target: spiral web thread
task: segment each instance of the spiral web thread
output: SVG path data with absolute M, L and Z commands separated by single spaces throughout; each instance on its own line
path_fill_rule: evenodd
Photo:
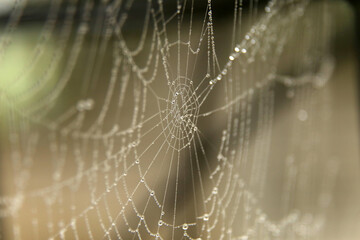
M 36 29 L 23 63 L 10 80 L 2 80 L 0 94 L 3 119 L 2 170 L 4 174 L 0 200 L 0 215 L 3 239 L 295 239 L 311 239 L 321 234 L 330 202 L 336 163 L 328 161 L 324 148 L 325 120 L 329 113 L 324 87 L 331 74 L 333 64 L 327 49 L 329 22 L 323 5 L 317 14 L 311 15 L 311 2 L 304 0 L 293 1 L 287 0 L 269 1 L 264 7 L 256 0 L 237 0 L 225 2 L 233 10 L 226 21 L 216 16 L 219 11 L 211 0 L 200 4 L 192 0 L 167 2 L 160 0 L 70 1 L 52 0 L 47 3 L 46 17 Z M 1 78 L 5 79 L 6 62 L 23 36 L 22 20 L 33 2 L 22 0 L 9 3 L 9 16 L 4 20 L 0 40 L 0 64 Z M 273 133 L 278 115 L 279 99 L 292 109 L 291 126 L 283 146 L 274 145 Z M 277 190 L 268 181 L 273 167 L 283 180 Z M 289 75 L 282 68 L 290 56 L 295 63 L 294 71 Z M 281 152 L 277 165 L 272 159 L 275 147 Z M 279 200 L 273 206 L 269 202 L 272 190 Z M 231 34 L 226 37 L 220 35 L 221 30 Z

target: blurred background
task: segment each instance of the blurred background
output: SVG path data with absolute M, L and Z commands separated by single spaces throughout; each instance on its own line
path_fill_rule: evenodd
M 26 1 L 0 0 L 0 239 L 302 239 L 356 240 L 360 238 L 359 73 L 359 3 L 355 1 L 259 1 L 255 0 L 203 1 L 154 1 L 38 0 Z

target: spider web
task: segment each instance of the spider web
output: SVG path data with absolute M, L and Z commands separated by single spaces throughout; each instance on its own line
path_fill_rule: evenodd
M 45 4 L 23 0 L 8 3 L 8 16 L 4 17 L 0 39 L 1 103 L 3 119 L 0 213 L 2 237 L 6 239 L 296 239 L 312 239 L 320 235 L 325 224 L 337 164 L 328 160 L 325 149 L 329 100 L 323 88 L 331 75 L 333 61 L 329 54 L 328 43 L 330 25 L 325 4 L 313 6 L 308 0 L 263 2 L 235 0 L 220 4 L 213 1 L 136 1 L 108 1 L 52 0 Z M 46 15 L 32 27 L 25 25 L 29 13 L 37 7 L 36 3 L 46 9 Z M 290 113 L 286 121 L 280 121 L 284 109 Z M 18 45 L 26 47 L 18 52 Z M 10 59 L 17 55 L 16 63 Z M 280 135 L 274 130 L 283 129 Z

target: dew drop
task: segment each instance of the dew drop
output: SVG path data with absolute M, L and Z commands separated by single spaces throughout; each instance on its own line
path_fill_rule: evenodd
M 307 111 L 306 111 L 302 109 L 300 111 L 299 109 L 298 115 L 298 119 L 301 121 L 306 121 L 308 119 L 308 115 Z
M 183 224 L 182 228 L 183 230 L 187 230 L 188 229 L 188 225 L 186 223 L 184 224 Z
M 77 110 L 79 111 L 83 111 L 85 109 L 84 104 L 84 102 L 83 101 L 79 101 L 77 104 Z
M 163 221 L 161 220 L 158 221 L 158 226 L 162 226 L 163 225 Z
M 263 214 L 259 217 L 258 221 L 261 223 L 265 221 L 266 220 L 266 216 Z

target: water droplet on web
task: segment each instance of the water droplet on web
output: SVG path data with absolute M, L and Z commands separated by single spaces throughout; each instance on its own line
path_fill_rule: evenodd
M 218 191 L 217 187 L 215 187 L 212 192 L 215 196 L 218 192 Z
M 235 52 L 240 52 L 240 48 L 238 47 L 236 47 L 234 48 Z
M 163 221 L 161 220 L 158 221 L 158 226 L 162 226 L 163 225 Z
M 78 102 L 76 107 L 79 112 L 80 110 L 80 112 L 85 110 L 85 104 L 83 100 L 82 100 Z
M 230 61 L 233 61 L 235 59 L 234 56 L 230 55 L 229 58 Z
M 247 50 L 244 48 L 240 51 L 245 54 L 246 52 L 247 54 Z
M 298 115 L 298 119 L 301 121 L 306 121 L 308 119 L 308 115 L 307 111 L 306 111 L 302 109 L 300 111 L 299 109 Z
M 184 224 L 183 224 L 182 228 L 183 230 L 187 230 L 188 229 L 188 225 L 186 223 Z
M 265 221 L 266 220 L 266 216 L 263 214 L 259 217 L 258 222 L 260 222 L 261 223 Z
M 209 215 L 207 214 L 205 214 L 203 218 L 204 221 L 208 221 L 209 219 Z

